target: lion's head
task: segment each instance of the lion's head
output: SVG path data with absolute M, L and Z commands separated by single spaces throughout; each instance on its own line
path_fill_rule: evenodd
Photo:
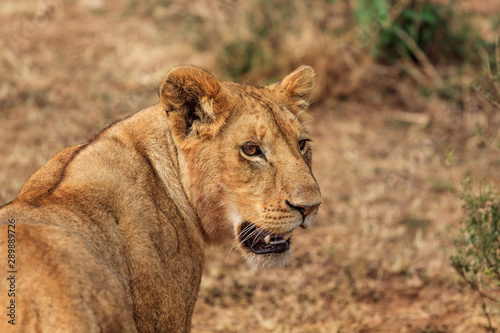
M 292 234 L 297 227 L 307 228 L 317 213 L 321 200 L 319 187 L 311 171 L 311 154 L 310 137 L 304 125 L 306 118 L 305 112 L 311 97 L 315 73 L 310 67 L 302 66 L 279 82 L 263 88 L 219 81 L 203 70 L 195 67 L 187 66 L 173 69 L 166 77 L 160 89 L 161 106 L 166 110 L 168 122 L 177 147 L 181 173 L 186 193 L 201 221 L 206 240 L 212 242 L 232 238 L 244 257 L 254 268 L 280 266 L 287 262 L 291 254 L 290 246 Z

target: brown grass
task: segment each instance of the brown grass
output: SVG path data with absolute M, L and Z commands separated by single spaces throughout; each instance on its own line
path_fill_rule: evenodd
M 319 77 L 319 102 L 312 111 L 316 121 L 312 126 L 315 147 L 314 168 L 323 193 L 323 201 L 318 222 L 309 230 L 299 233 L 294 239 L 295 258 L 286 269 L 254 273 L 249 270 L 236 253 L 229 253 L 230 244 L 210 250 L 193 321 L 193 332 L 487 332 L 477 297 L 451 268 L 448 259 L 453 250 L 452 241 L 463 213 L 460 200 L 461 180 L 467 175 L 499 182 L 500 155 L 480 138 L 469 136 L 476 123 L 481 124 L 489 137 L 498 138 L 498 118 L 492 106 L 469 90 L 473 75 L 452 76 L 445 74 L 454 68 L 436 68 L 440 76 L 453 78 L 453 86 L 460 92 L 457 101 L 445 102 L 434 94 L 426 100 L 418 90 L 419 81 L 433 79 L 412 63 L 401 63 L 396 67 L 378 65 L 363 48 L 347 13 L 352 5 L 347 1 L 338 1 L 331 5 L 319 0 L 308 11 L 302 1 L 290 1 L 291 10 L 304 12 L 297 21 L 283 23 L 285 30 L 269 31 L 270 39 L 258 42 L 264 53 L 276 59 L 263 61 L 260 68 L 241 75 L 241 79 L 259 83 L 278 77 L 302 63 L 314 65 Z M 42 1 L 4 1 L 0 6 L 0 203 L 7 202 L 17 194 L 26 180 L 55 153 L 63 148 L 83 141 L 108 124 L 157 101 L 157 85 L 169 69 L 178 64 L 191 63 L 203 66 L 221 77 L 232 61 L 220 54 L 226 45 L 238 40 L 251 41 L 252 37 L 247 28 L 251 23 L 266 20 L 266 13 L 257 12 L 258 1 L 211 1 L 174 2 L 168 7 L 154 1 Z M 476 19 L 483 23 L 488 20 L 487 2 L 482 6 L 472 0 L 464 1 L 466 9 L 480 14 Z M 445 166 L 445 152 L 455 148 L 453 167 Z M 500 319 L 494 316 L 494 326 L 500 328 Z

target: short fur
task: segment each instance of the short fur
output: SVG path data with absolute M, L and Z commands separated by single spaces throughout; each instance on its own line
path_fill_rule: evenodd
M 0 304 L 3 309 L 0 331 L 40 332 L 186 332 L 190 330 L 191 319 L 199 287 L 206 245 L 230 239 L 253 267 L 282 266 L 289 258 L 291 252 L 256 255 L 241 243 L 241 223 L 248 222 L 270 232 L 281 233 L 292 231 L 299 226 L 307 227 L 316 214 L 320 199 L 319 188 L 311 172 L 311 149 L 308 144 L 301 149 L 298 142 L 309 138 L 303 122 L 314 82 L 314 71 L 309 67 L 301 67 L 280 82 L 264 88 L 219 81 L 197 66 L 176 67 L 167 75 L 160 88 L 160 102 L 108 127 L 84 144 L 65 149 L 57 154 L 26 183 L 18 197 L 0 209 L 0 262 L 3 270 L 7 268 L 7 223 L 15 220 L 16 327 L 8 323 L 7 313 L 9 280 L 0 279 Z M 258 156 L 246 156 L 240 147 L 249 142 L 258 145 L 263 153 Z M 309 215 L 299 207 L 315 207 Z

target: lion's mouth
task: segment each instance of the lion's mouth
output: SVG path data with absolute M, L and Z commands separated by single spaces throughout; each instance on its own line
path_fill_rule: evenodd
M 240 242 L 254 253 L 256 254 L 279 253 L 283 253 L 290 249 L 290 243 L 292 232 L 290 232 L 283 234 L 278 234 L 270 233 L 250 223 L 246 222 L 241 225 Z

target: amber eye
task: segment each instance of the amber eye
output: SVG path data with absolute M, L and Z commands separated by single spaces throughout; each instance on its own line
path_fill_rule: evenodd
M 310 141 L 306 139 L 303 140 L 300 140 L 298 143 L 300 151 L 301 150 L 303 150 L 306 146 L 307 141 Z
M 258 145 L 252 145 L 248 144 L 241 147 L 241 149 L 243 152 L 245 154 L 249 156 L 255 156 L 261 154 L 261 151 Z

